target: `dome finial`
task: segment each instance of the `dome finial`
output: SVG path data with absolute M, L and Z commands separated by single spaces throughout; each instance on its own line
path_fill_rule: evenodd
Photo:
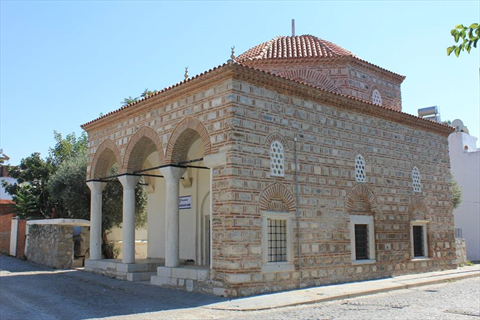
M 295 19 L 292 19 L 292 37 L 296 36 L 295 35 Z
M 189 77 L 188 72 L 188 67 L 189 66 L 185 67 L 185 72 L 184 77 L 186 81 Z

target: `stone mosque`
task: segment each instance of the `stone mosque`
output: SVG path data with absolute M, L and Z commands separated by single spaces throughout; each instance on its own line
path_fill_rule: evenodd
M 451 127 L 402 112 L 401 85 L 405 77 L 364 60 L 338 45 L 311 35 L 276 37 L 230 59 L 225 63 L 82 125 L 89 137 L 87 183 L 91 191 L 91 240 L 90 259 L 86 261 L 86 270 L 128 280 L 148 280 L 155 285 L 231 297 L 440 270 L 456 268 L 456 259 L 448 142 Z M 117 177 L 123 186 L 122 260 L 102 260 L 101 249 L 102 192 L 111 167 L 116 164 L 119 168 Z M 142 176 L 148 193 L 147 259 L 135 259 L 135 204 L 134 187 Z

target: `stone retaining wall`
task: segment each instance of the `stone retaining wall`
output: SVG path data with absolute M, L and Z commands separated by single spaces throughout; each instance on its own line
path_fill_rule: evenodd
M 28 233 L 28 247 L 27 258 L 31 261 L 39 264 L 58 269 L 67 269 L 72 267 L 73 253 L 73 226 L 53 225 L 30 225 Z
M 456 248 L 457 262 L 459 266 L 465 265 L 466 261 L 467 262 L 466 243 L 465 239 L 460 238 L 456 238 L 455 240 L 456 244 Z

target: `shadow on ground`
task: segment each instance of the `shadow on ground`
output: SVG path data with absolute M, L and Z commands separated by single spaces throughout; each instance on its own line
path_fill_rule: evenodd
M 110 317 L 197 307 L 225 301 L 226 299 L 204 294 L 195 293 L 163 288 L 145 283 L 129 282 L 76 270 L 68 272 L 50 269 L 22 260 L 0 255 L 0 313 L 7 319 L 68 319 L 75 320 L 80 319 Z

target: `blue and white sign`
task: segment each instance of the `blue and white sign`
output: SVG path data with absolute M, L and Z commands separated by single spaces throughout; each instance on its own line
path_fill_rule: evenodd
M 179 209 L 191 209 L 191 196 L 181 196 L 183 197 L 179 197 Z

